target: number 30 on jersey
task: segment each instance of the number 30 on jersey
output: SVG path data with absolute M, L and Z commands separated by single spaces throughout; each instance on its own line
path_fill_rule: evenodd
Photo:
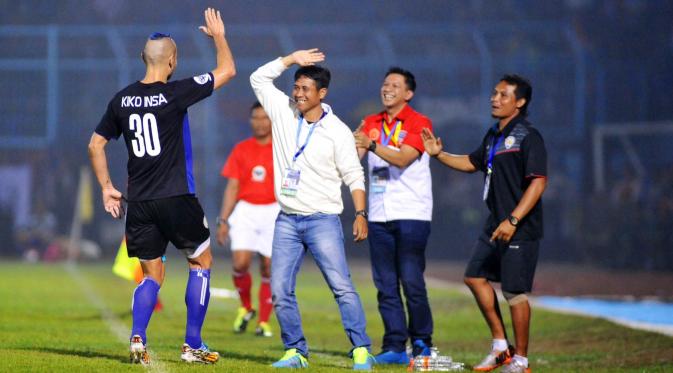
M 136 157 L 142 157 L 146 154 L 154 157 L 160 154 L 161 149 L 156 118 L 154 114 L 150 113 L 145 113 L 142 117 L 138 114 L 131 114 L 129 118 L 129 130 L 134 131 L 135 139 L 131 139 L 132 149 Z

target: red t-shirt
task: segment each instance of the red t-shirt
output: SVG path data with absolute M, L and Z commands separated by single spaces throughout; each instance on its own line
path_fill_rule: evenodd
M 267 204 L 275 202 L 274 189 L 273 158 L 271 141 L 267 144 L 263 145 L 259 144 L 255 138 L 250 138 L 240 142 L 235 146 L 222 169 L 221 174 L 224 177 L 239 180 L 239 188 L 237 200 L 242 200 L 254 204 Z
M 432 125 L 430 119 L 414 110 L 408 103 L 397 115 L 392 121 L 385 111 L 365 117 L 365 124 L 362 130 L 370 139 L 380 144 L 389 137 L 388 144 L 398 148 L 405 144 L 417 149 L 421 154 L 425 151 L 421 135 L 422 128 L 429 128 L 432 132 Z

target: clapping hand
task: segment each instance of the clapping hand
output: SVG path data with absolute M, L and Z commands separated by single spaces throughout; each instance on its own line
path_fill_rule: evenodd
M 440 154 L 443 148 L 442 142 L 440 138 L 436 138 L 431 131 L 427 128 L 423 128 L 422 131 L 421 136 L 424 144 L 425 150 L 429 155 L 434 157 Z
M 362 120 L 360 124 L 357 128 L 353 133 L 355 141 L 356 147 L 359 148 L 368 149 L 372 140 L 365 134 L 362 130 L 365 124 L 365 120 Z

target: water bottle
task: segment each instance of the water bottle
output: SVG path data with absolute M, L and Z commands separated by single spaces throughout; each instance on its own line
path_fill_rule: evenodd
M 464 363 L 454 362 L 450 356 L 442 356 L 438 354 L 434 356 L 420 356 L 411 360 L 409 370 L 418 371 L 464 371 Z

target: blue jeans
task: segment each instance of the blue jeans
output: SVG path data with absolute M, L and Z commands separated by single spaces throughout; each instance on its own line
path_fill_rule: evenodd
M 366 333 L 366 320 L 359 296 L 351 280 L 345 253 L 342 227 L 338 216 L 319 213 L 307 216 L 285 214 L 281 212 L 276 220 L 273 242 L 271 281 L 274 309 L 281 328 L 281 337 L 286 349 L 296 348 L 303 355 L 308 356 L 308 348 L 302 328 L 300 315 L 295 294 L 296 280 L 305 252 L 309 250 L 336 299 L 340 311 L 343 326 L 350 341 L 354 347 L 368 347 L 372 344 Z
M 423 275 L 425 268 L 425 250 L 430 230 L 430 222 L 415 220 L 397 220 L 384 223 L 369 222 L 369 241 L 373 280 L 377 289 L 378 306 L 384 325 L 385 333 L 383 337 L 382 350 L 400 352 L 405 350 L 407 338 L 412 340 L 420 339 L 430 346 L 432 345 L 433 322 Z M 400 283 L 404 293 L 409 321 L 407 326 L 405 311 L 400 293 Z

